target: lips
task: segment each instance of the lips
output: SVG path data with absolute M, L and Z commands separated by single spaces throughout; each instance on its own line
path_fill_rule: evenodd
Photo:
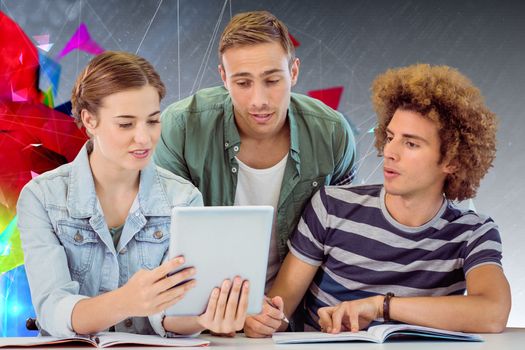
M 273 113 L 250 113 L 250 115 L 254 118 L 256 122 L 260 123 L 264 123 L 271 119 L 271 118 L 273 115 Z
M 136 150 L 129 152 L 131 155 L 135 157 L 140 159 L 148 157 L 149 153 L 150 155 L 150 150 L 148 149 L 139 149 L 141 150 Z
M 384 167 L 384 175 L 385 179 L 391 179 L 396 177 L 400 175 L 400 173 L 396 170 L 392 168 L 386 167 Z

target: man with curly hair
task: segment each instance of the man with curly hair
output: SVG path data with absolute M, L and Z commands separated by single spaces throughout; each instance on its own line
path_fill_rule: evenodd
M 291 315 L 305 294 L 305 328 L 335 333 L 346 330 L 357 331 L 377 321 L 392 321 L 466 332 L 500 332 L 505 328 L 511 304 L 510 290 L 501 265 L 501 241 L 497 226 L 489 217 L 456 208 L 452 201 L 473 198 L 481 180 L 491 166 L 496 154 L 496 117 L 485 105 L 478 89 L 465 77 L 451 67 L 421 64 L 390 70 L 376 78 L 372 87 L 372 100 L 379 120 L 375 131 L 377 148 L 384 161 L 384 184 L 361 186 L 326 186 L 315 194 L 302 216 L 297 228 L 288 243 L 290 250 L 269 294 L 283 297 L 285 315 Z M 259 332 L 262 336 L 284 329 L 284 325 L 269 322 Z

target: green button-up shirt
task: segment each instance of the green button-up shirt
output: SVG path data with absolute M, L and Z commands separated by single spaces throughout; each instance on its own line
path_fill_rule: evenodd
M 232 101 L 227 90 L 221 86 L 201 90 L 194 95 L 170 105 L 161 115 L 162 132 L 154 157 L 155 162 L 160 166 L 191 181 L 202 193 L 205 206 L 229 206 L 234 204 L 239 164 L 235 158 L 242 144 L 234 118 Z M 343 116 L 317 100 L 304 95 L 292 93 L 287 116 L 290 129 L 290 150 L 280 192 L 277 211 L 277 228 L 279 256 L 282 262 L 287 252 L 286 240 L 294 229 L 306 204 L 315 191 L 323 185 L 335 184 L 350 178 L 355 156 L 355 142 L 350 126 Z

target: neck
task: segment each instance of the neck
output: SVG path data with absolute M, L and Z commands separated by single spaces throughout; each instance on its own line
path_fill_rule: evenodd
M 392 217 L 401 224 L 411 227 L 419 227 L 430 221 L 437 214 L 443 203 L 444 199 L 442 193 L 437 193 L 431 196 L 420 197 L 412 196 L 394 195 L 387 193 L 385 195 L 385 206 Z
M 139 182 L 139 170 L 129 170 L 120 168 L 113 163 L 108 161 L 96 150 L 96 146 L 94 146 L 94 150 L 89 156 L 90 165 L 94 180 L 97 195 L 108 194 L 115 194 L 132 191 L 136 192 L 138 190 Z

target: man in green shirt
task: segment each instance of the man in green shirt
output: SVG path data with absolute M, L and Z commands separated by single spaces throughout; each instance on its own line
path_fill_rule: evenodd
M 162 115 L 162 133 L 154 158 L 157 164 L 191 181 L 202 193 L 205 205 L 273 205 L 275 214 L 267 277 L 268 290 L 287 252 L 286 240 L 297 224 L 304 207 L 314 192 L 322 186 L 350 181 L 355 157 L 355 144 L 351 129 L 344 117 L 319 101 L 303 95 L 291 93 L 291 88 L 297 83 L 300 61 L 295 57 L 294 48 L 285 25 L 266 10 L 237 14 L 224 29 L 219 44 L 219 70 L 224 86 L 205 89 L 168 107 Z M 272 300 L 279 310 L 281 300 Z

